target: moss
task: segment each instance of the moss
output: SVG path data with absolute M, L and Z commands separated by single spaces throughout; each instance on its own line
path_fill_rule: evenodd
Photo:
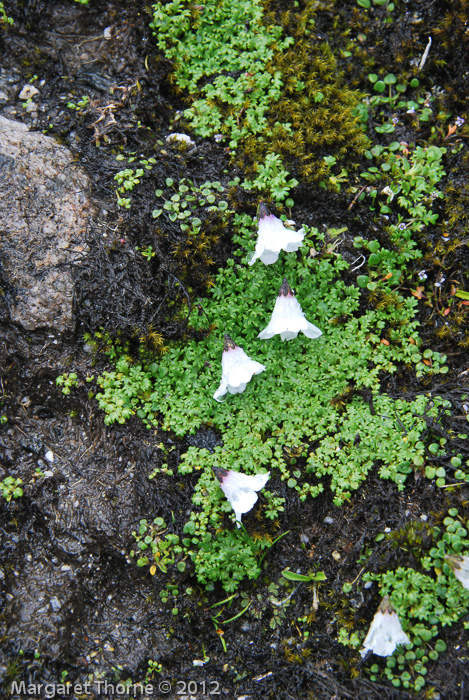
M 279 101 L 271 105 L 267 115 L 268 129 L 261 137 L 252 135 L 245 140 L 237 164 L 249 173 L 254 170 L 256 163 L 264 161 L 268 153 L 274 152 L 280 155 L 284 164 L 291 173 L 306 182 L 322 182 L 330 171 L 322 157 L 333 156 L 344 165 L 352 164 L 367 148 L 368 142 L 354 111 L 362 96 L 347 86 L 337 61 L 328 43 L 316 41 L 313 32 L 315 18 L 314 3 L 309 2 L 300 14 L 289 11 L 282 14 L 280 20 L 286 34 L 293 37 L 295 41 L 294 47 L 287 52 L 277 51 L 268 67 L 271 72 L 281 71 L 284 83 Z

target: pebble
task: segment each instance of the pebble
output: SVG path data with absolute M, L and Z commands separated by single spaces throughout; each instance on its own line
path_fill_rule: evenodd
M 40 92 L 39 91 L 39 90 L 33 86 L 28 84 L 26 84 L 22 89 L 19 95 L 19 99 L 23 100 L 27 100 L 30 99 Z
M 61 609 L 62 605 L 58 598 L 55 596 L 51 598 L 50 602 L 52 609 L 54 612 L 58 612 Z
M 334 519 L 332 517 L 328 516 L 326 517 L 325 517 L 323 522 L 327 524 L 332 524 L 334 523 Z
M 45 458 L 48 462 L 53 463 L 54 461 L 54 455 L 52 451 L 50 450 L 45 453 Z
M 185 143 L 188 146 L 195 146 L 195 143 L 188 135 L 180 133 L 170 133 L 166 138 L 166 142 L 176 141 Z

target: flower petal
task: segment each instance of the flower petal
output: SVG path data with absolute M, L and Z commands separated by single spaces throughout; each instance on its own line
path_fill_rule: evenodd
M 241 393 L 245 390 L 247 384 L 251 379 L 253 375 L 261 373 L 267 368 L 259 362 L 253 360 L 238 346 L 234 342 L 229 336 L 225 335 L 224 351 L 222 357 L 222 380 L 219 388 L 213 397 L 217 400 L 228 391 L 232 394 Z
M 241 515 L 251 510 L 258 499 L 257 491 L 261 490 L 265 485 L 270 477 L 270 473 L 254 475 L 248 475 L 231 470 L 227 470 L 219 468 L 212 468 L 215 474 L 225 495 L 233 509 L 237 520 L 241 522 Z
M 282 221 L 270 213 L 266 206 L 261 203 L 259 211 L 258 238 L 255 251 L 249 262 L 251 266 L 258 258 L 266 265 L 274 264 L 277 261 L 280 250 L 284 250 L 287 252 L 297 251 L 303 241 L 304 237 L 303 229 L 297 232 L 285 227 Z
M 223 378 L 220 384 L 220 385 L 213 396 L 213 398 L 219 402 L 221 402 L 222 397 L 227 393 L 227 389 L 228 389 L 226 382 L 223 381 Z
M 395 651 L 397 644 L 408 644 L 410 640 L 402 628 L 397 614 L 393 609 L 389 601 L 389 597 L 385 596 L 371 624 L 360 653 L 363 659 L 370 650 L 377 655 L 384 657 L 389 656 Z
M 449 555 L 445 557 L 446 561 L 452 569 L 455 576 L 461 583 L 464 587 L 469 590 L 469 556 L 453 555 Z
M 316 338 L 323 334 L 319 329 L 307 320 L 286 279 L 284 279 L 275 303 L 274 309 L 268 326 L 257 335 L 261 339 L 268 339 L 279 333 L 282 340 L 290 340 L 297 337 L 300 331 L 310 338 Z

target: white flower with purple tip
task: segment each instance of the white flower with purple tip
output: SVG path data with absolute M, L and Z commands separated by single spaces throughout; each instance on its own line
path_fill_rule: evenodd
M 396 612 L 395 612 L 390 603 L 389 597 L 385 596 L 382 601 L 377 612 L 374 617 L 365 639 L 363 647 L 360 651 L 360 655 L 364 658 L 370 650 L 378 656 L 386 657 L 392 655 L 398 644 L 407 644 L 411 641 L 403 630 Z
M 280 288 L 275 304 L 271 319 L 267 327 L 259 333 L 258 338 L 263 339 L 270 339 L 275 335 L 280 334 L 282 341 L 295 339 L 300 331 L 310 338 L 317 338 L 322 335 L 322 331 L 307 320 L 301 308 L 290 287 L 286 278 L 285 278 Z
M 246 513 L 252 509 L 258 499 L 257 491 L 260 491 L 265 485 L 270 477 L 270 473 L 260 474 L 254 476 L 245 474 L 231 470 L 227 470 L 220 468 L 212 468 L 226 497 L 235 513 L 237 523 L 237 527 L 241 527 L 241 515 Z
M 245 353 L 243 349 L 236 345 L 229 335 L 224 335 L 224 347 L 222 357 L 222 377 L 220 385 L 215 393 L 213 398 L 218 401 L 228 392 L 232 394 L 240 393 L 244 391 L 248 382 L 251 380 L 252 376 L 260 373 L 265 370 L 265 366 L 258 362 L 253 360 Z
M 280 249 L 289 252 L 294 252 L 298 250 L 304 238 L 303 228 L 296 232 L 285 227 L 281 220 L 271 214 L 267 207 L 263 203 L 259 207 L 258 241 L 257 241 L 255 251 L 249 262 L 250 266 L 259 258 L 266 266 L 274 263 L 278 260 Z

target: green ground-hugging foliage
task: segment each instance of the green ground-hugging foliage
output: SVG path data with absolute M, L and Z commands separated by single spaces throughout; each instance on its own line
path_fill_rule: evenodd
M 427 665 L 437 660 L 440 653 L 446 651 L 446 643 L 440 637 L 441 627 L 450 626 L 469 612 L 469 592 L 454 575 L 449 565 L 445 560 L 445 556 L 467 552 L 469 548 L 467 524 L 458 517 L 458 510 L 452 507 L 442 524 L 444 529 L 420 523 L 430 537 L 433 545 L 427 553 L 421 545 L 416 552 L 417 564 L 415 568 L 403 567 L 380 574 L 364 574 L 364 581 L 376 580 L 381 585 L 381 595 L 390 595 L 392 605 L 403 622 L 411 643 L 401 647 L 391 656 L 371 666 L 371 680 L 386 677 L 396 687 L 412 688 L 417 691 L 423 688 L 428 670 Z M 386 536 L 391 539 L 395 533 Z
M 263 469 L 277 471 L 288 486 L 298 491 L 300 499 L 318 495 L 328 483 L 339 506 L 360 484 L 374 464 L 379 464 L 381 478 L 394 480 L 401 490 L 407 474 L 424 463 L 424 444 L 419 440 L 426 426 L 424 414 L 435 417 L 442 402 L 422 395 L 413 401 L 393 400 L 380 392 L 379 372 L 393 373 L 398 363 L 412 364 L 421 343 L 415 313 L 416 299 L 394 296 L 392 305 L 358 314 L 360 289 L 343 281 L 342 272 L 349 266 L 338 253 L 330 253 L 317 229 L 310 230 L 298 254 L 283 254 L 273 266 L 247 265 L 247 251 L 253 248 L 254 221 L 247 215 L 234 216 L 239 257 L 220 270 L 210 297 L 203 302 L 204 314 L 195 311 L 190 319 L 194 328 L 203 329 L 210 321 L 217 329 L 202 340 L 173 344 L 160 360 L 136 364 L 122 354 L 114 372 L 107 372 L 98 380 L 102 388 L 96 399 L 107 414 L 106 422 L 123 421 L 135 413 L 150 427 L 159 425 L 181 437 L 205 425 L 220 431 L 224 443 L 212 453 L 192 446 L 181 458 L 179 473 L 201 472 L 192 498 L 195 506 L 185 530 L 191 537 L 183 540 L 183 551 L 191 553 L 199 580 L 220 579 L 228 591 L 244 576 L 256 577 L 261 569 L 246 565 L 242 557 L 227 566 L 219 567 L 220 551 L 234 548 L 222 545 L 220 539 L 246 537 L 224 531 L 214 534 L 221 528 L 224 512 L 232 512 L 211 469 L 215 466 L 255 473 Z M 308 319 L 323 330 L 323 336 L 313 341 L 302 336 L 284 344 L 277 336 L 268 341 L 257 340 L 258 333 L 268 324 L 280 283 L 286 275 Z M 263 363 L 267 370 L 250 382 L 242 395 L 230 396 L 221 404 L 212 399 L 221 377 L 222 334 L 228 333 L 252 358 Z M 275 518 L 283 499 L 268 491 L 264 504 L 266 517 Z M 431 369 L 422 365 L 428 373 L 440 372 L 441 356 L 433 352 Z M 242 545 L 250 558 L 261 546 L 248 539 Z M 295 457 L 301 454 L 306 461 L 305 468 L 298 469 Z M 347 404 L 347 394 L 353 386 L 353 398 Z
M 185 114 L 197 134 L 206 138 L 220 132 L 230 136 L 230 146 L 235 147 L 240 139 L 251 133 L 257 134 L 265 130 L 267 125 L 265 114 L 271 102 L 279 100 L 282 83 L 281 71 L 267 71 L 267 64 L 273 58 L 273 45 L 279 52 L 294 42 L 290 36 L 281 40 L 282 28 L 276 25 L 264 26 L 264 15 L 261 2 L 257 0 L 222 0 L 209 6 L 195 5 L 184 0 L 174 0 L 174 2 L 155 4 L 151 27 L 155 30 L 158 46 L 175 65 L 175 79 L 178 86 L 187 90 L 196 98 Z
M 254 173 L 257 166 L 271 153 L 279 154 L 289 169 L 306 181 L 314 179 L 324 181 L 331 172 L 323 156 L 352 160 L 365 151 L 367 143 L 357 109 L 361 95 L 346 85 L 336 59 L 327 43 L 316 39 L 314 26 L 316 3 L 306 2 L 301 10 L 297 2 L 293 8 L 276 16 L 270 9 L 273 3 L 261 3 L 257 0 L 233 0 L 195 5 L 184 0 L 154 4 L 152 26 L 159 47 L 168 59 L 174 62 L 174 81 L 179 92 L 186 91 L 190 94 L 190 107 L 184 111 L 184 118 L 197 135 L 204 137 L 219 135 L 227 138 L 231 149 L 242 148 L 238 160 L 246 172 Z
M 155 191 L 159 207 L 152 216 L 180 220 L 198 244 L 206 233 L 195 206 L 217 208 L 225 226 L 231 226 L 238 249 L 216 278 L 212 291 L 192 312 L 189 323 L 202 339 L 173 343 L 160 358 L 150 357 L 145 349 L 137 362 L 116 345 L 111 350 L 117 366 L 100 377 L 97 398 L 108 423 L 123 422 L 136 413 L 150 429 L 157 426 L 183 437 L 207 426 L 219 433 L 222 443 L 212 451 L 190 446 L 178 465 L 179 475 L 200 474 L 193 495 L 193 510 L 182 531 L 177 532 L 160 517 L 140 521 L 132 554 L 139 566 L 184 572 L 192 559 L 198 581 L 211 591 L 217 581 L 231 594 L 244 578 L 258 579 L 264 557 L 279 532 L 272 523 L 283 510 L 284 499 L 275 491 L 275 478 L 280 478 L 304 500 L 331 488 L 337 507 L 352 496 L 374 466 L 401 491 L 409 474 L 419 470 L 443 488 L 448 474 L 443 466 L 425 459 L 426 451 L 441 459 L 450 457 L 445 438 L 424 445 L 423 432 L 451 406 L 428 391 L 411 401 L 392 399 L 384 393 L 379 379 L 405 366 L 429 387 L 428 376 L 446 373 L 445 357 L 422 344 L 416 313 L 418 294 L 404 297 L 403 284 L 412 279 L 411 263 L 422 257 L 422 233 L 439 219 L 432 203 L 445 197 L 436 187 L 445 175 L 447 152 L 456 155 L 463 145 L 450 146 L 440 129 L 452 115 L 437 109 L 437 91 L 427 92 L 410 66 L 396 76 L 367 55 L 366 36 L 353 40 L 341 56 L 374 70 L 367 77 L 370 96 L 351 90 L 339 68 L 338 54 L 315 28 L 317 3 L 306 1 L 282 13 L 274 2 L 235 0 L 194 5 L 185 0 L 154 4 L 152 25 L 160 49 L 174 64 L 173 84 L 189 105 L 180 123 L 200 137 L 224 137 L 245 177 L 228 182 L 293 207 L 290 190 L 298 184 L 315 180 L 322 187 L 347 193 L 376 212 L 380 241 L 355 238 L 360 273 L 356 285 L 345 282 L 346 263 L 332 239 L 310 228 L 299 253 L 281 254 L 276 265 L 246 264 L 255 240 L 255 221 L 241 211 L 220 182 L 198 185 L 189 180 L 165 181 L 168 189 Z M 369 669 L 371 680 L 386 677 L 394 686 L 420 690 L 425 682 L 426 664 L 446 648 L 439 627 L 454 623 L 469 611 L 469 595 L 444 561 L 444 555 L 468 551 L 467 525 L 452 508 L 443 523 L 447 531 L 428 527 L 429 548 L 416 539 L 415 568 L 405 567 L 364 576 L 379 583 L 382 595 L 388 594 L 412 643 Z M 252 473 L 269 470 L 273 478 L 261 493 L 257 507 L 263 534 L 229 526 L 227 514 L 235 519 L 211 468 L 217 467 Z M 307 317 L 324 332 L 321 338 L 259 341 L 256 337 L 269 321 L 279 286 L 286 275 Z M 254 377 L 243 393 L 218 404 L 212 397 L 220 382 L 223 333 L 228 333 L 252 358 L 266 365 L 264 373 Z M 431 139 L 419 146 L 381 136 L 396 133 L 406 123 L 416 135 L 429 124 Z M 128 169 L 116 176 L 122 195 L 137 185 L 145 171 Z M 365 629 L 339 630 L 339 641 L 357 650 L 365 636 Z M 450 458 L 455 480 L 469 481 L 460 453 Z M 363 153 L 370 166 L 354 178 L 355 158 Z M 376 543 L 395 537 L 410 538 L 409 531 L 378 535 Z M 174 475 L 165 463 L 148 476 Z M 386 24 L 391 22 L 392 2 L 381 12 Z M 156 254 L 150 245 L 139 252 L 149 259 Z M 372 5 L 358 0 L 358 13 Z M 343 594 L 350 593 L 355 582 L 344 584 Z M 150 172 L 150 160 L 138 162 Z M 130 198 L 118 203 L 130 209 Z M 70 376 L 61 391 L 70 390 Z

